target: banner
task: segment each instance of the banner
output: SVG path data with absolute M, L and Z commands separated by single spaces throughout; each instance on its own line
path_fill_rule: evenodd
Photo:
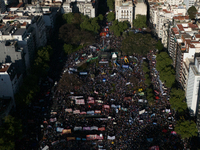
M 94 111 L 87 111 L 87 114 L 94 115 Z
M 85 72 L 81 72 L 78 74 L 83 75 L 87 75 L 89 73 Z
M 74 109 L 73 114 L 80 114 L 80 110 L 75 110 Z
M 90 131 L 91 130 L 90 127 L 83 127 L 83 130 L 87 130 Z
M 110 106 L 108 105 L 104 105 L 105 110 L 106 109 L 110 109 Z
M 75 139 L 80 141 L 82 139 L 78 137 Z
M 83 127 L 74 127 L 74 131 L 76 131 L 80 130 L 81 132 L 82 128 Z
M 56 115 L 58 113 L 56 112 L 51 112 L 52 115 Z
M 59 140 L 52 142 L 51 145 L 55 145 L 59 143 Z
M 57 120 L 57 118 L 50 118 L 50 122 L 56 122 Z
M 67 108 L 66 107 L 65 112 L 72 112 L 72 109 L 71 108 Z
M 94 104 L 94 100 L 90 100 L 86 103 L 90 104 Z
M 64 129 L 65 128 L 57 127 L 56 130 L 58 132 L 62 132 Z
M 109 136 L 108 134 L 107 139 L 111 140 L 115 140 L 115 136 Z
M 70 134 L 71 133 L 71 129 L 65 129 L 62 131 L 62 135 L 65 134 Z
M 144 109 L 140 111 L 139 110 L 139 114 L 143 114 L 145 111 L 145 109 Z
M 96 135 L 86 135 L 86 139 L 89 140 L 95 140 L 96 139 Z
M 93 126 L 92 125 L 91 130 L 98 130 L 98 127 L 97 126 Z
M 89 95 L 88 100 L 94 100 L 94 97 L 90 97 Z
M 105 127 L 101 127 L 97 129 L 100 131 L 105 131 Z
M 75 140 L 75 137 L 67 137 L 67 141 L 71 140 Z
M 93 113 L 97 114 L 101 114 L 101 110 L 95 110 L 95 112 Z
M 75 101 L 77 102 L 74 104 L 82 105 L 86 104 L 85 103 L 84 99 L 80 99 Z
M 80 115 L 88 114 L 86 112 L 80 112 Z
M 127 68 L 128 70 L 129 66 L 127 65 L 122 65 L 122 68 Z

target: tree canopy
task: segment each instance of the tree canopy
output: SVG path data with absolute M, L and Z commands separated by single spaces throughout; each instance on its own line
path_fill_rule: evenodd
M 100 27 L 99 23 L 102 21 L 103 17 L 104 16 L 100 15 L 99 16 L 94 18 L 90 18 L 87 16 L 82 14 L 76 13 L 70 13 L 68 14 L 64 14 L 63 17 L 64 21 L 65 19 L 65 24 L 63 25 L 59 28 L 59 38 L 63 41 L 68 44 L 79 45 L 90 44 L 94 42 L 94 35 L 98 33 L 100 29 Z
M 190 19 L 195 19 L 196 18 L 197 8 L 196 10 L 195 6 L 191 6 L 188 10 L 187 12 L 189 16 Z
M 109 12 L 107 16 L 107 21 L 110 22 L 115 20 L 115 13 L 113 12 Z
M 179 134 L 180 134 L 183 139 L 188 139 L 194 136 L 197 136 L 197 132 L 196 123 L 193 121 L 185 120 L 181 120 L 176 124 L 175 129 L 175 131 Z
M 146 28 L 147 27 L 146 23 L 147 17 L 146 19 L 146 15 L 139 15 L 139 14 L 135 17 L 137 18 L 133 20 L 133 26 L 136 28 Z
M 107 0 L 107 5 L 109 8 L 109 10 L 114 10 L 114 4 L 115 0 Z
M 157 60 L 156 67 L 157 71 L 159 71 L 160 78 L 162 82 L 164 82 L 166 87 L 171 88 L 175 82 L 175 72 L 172 65 L 172 60 L 169 55 L 165 52 L 160 52 L 160 53 L 156 55 L 156 62 Z
M 15 141 L 16 139 L 20 139 L 22 136 L 22 126 L 21 121 L 16 119 L 10 115 L 9 115 L 4 118 L 4 123 L 1 125 L 0 130 L 0 149 L 3 150 L 13 150 L 15 147 Z
M 133 34 L 135 33 L 130 33 L 129 36 L 126 37 L 122 42 L 122 52 L 128 55 L 132 55 L 133 53 L 137 53 L 143 55 L 147 55 L 147 54 L 149 51 L 154 49 L 155 47 L 156 42 L 152 37 L 150 34 L 145 34 L 145 35 L 141 33 Z
M 93 18 L 89 19 L 90 18 L 86 19 L 80 24 L 81 29 L 83 30 L 90 31 L 95 33 L 99 33 L 98 32 L 100 29 L 100 27 L 98 23 L 98 18 Z
M 182 113 L 187 109 L 187 105 L 185 101 L 185 93 L 182 89 L 178 88 L 180 89 L 173 88 L 172 90 L 171 88 L 170 97 L 170 101 L 171 107 L 180 113 Z
M 156 45 L 156 49 L 158 49 L 158 51 L 162 51 L 164 47 L 161 41 L 162 40 L 158 40 L 157 44 Z
M 109 28 L 113 33 L 114 31 L 114 35 L 116 36 L 120 36 L 122 33 L 123 32 L 127 29 L 128 29 L 128 24 L 130 24 L 126 21 L 122 22 L 119 22 L 118 20 L 114 20 L 116 21 L 113 21 L 112 27 L 111 25 Z

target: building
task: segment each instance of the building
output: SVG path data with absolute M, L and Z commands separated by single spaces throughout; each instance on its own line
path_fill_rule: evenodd
M 144 4 L 144 0 L 137 0 L 136 4 L 135 2 L 135 6 L 134 9 L 135 7 L 134 14 L 134 19 L 136 19 L 137 15 L 143 15 L 147 16 L 147 6 L 145 2 Z
M 197 0 L 184 0 L 184 3 L 186 6 L 187 11 L 191 6 L 195 6 L 194 5 L 196 1 Z
M 116 0 L 115 3 L 115 16 L 116 20 L 121 21 L 128 21 L 131 25 L 132 27 L 134 16 L 134 7 L 135 7 L 132 1 L 133 0 L 122 1 L 124 0 Z
M 156 34 L 163 44 L 166 49 L 168 45 L 168 37 L 170 25 L 172 24 L 173 17 L 176 16 L 181 16 L 179 15 L 185 16 L 186 12 L 187 12 L 184 6 L 180 5 L 179 6 L 175 5 L 170 5 L 166 3 L 164 3 L 161 5 L 160 5 L 157 3 L 150 3 L 150 22 L 154 28 L 154 34 Z
M 200 96 L 199 85 L 200 87 L 200 59 L 199 54 L 196 55 L 199 57 L 195 57 L 194 60 L 194 64 L 192 65 L 190 65 L 189 72 L 188 82 L 187 87 L 187 91 L 186 100 L 188 108 L 190 112 L 191 117 L 192 116 L 195 116 L 198 111 L 197 108 L 199 107 L 197 107 L 199 102 Z
M 187 91 L 187 84 L 190 64 L 193 62 L 195 53 L 199 53 L 200 51 L 199 33 L 199 29 L 198 25 L 193 23 L 189 18 L 188 16 L 177 16 L 172 19 L 174 19 L 174 23 L 173 24 L 170 28 L 169 37 L 168 51 L 173 61 L 173 65 L 175 69 L 176 73 L 176 79 L 180 85 L 183 89 L 183 90 Z
M 62 13 L 67 13 L 71 12 L 75 13 L 79 13 L 79 12 L 85 15 L 87 15 L 91 18 L 93 18 L 97 16 L 98 0 L 65 0 L 67 1 L 63 3 L 62 9 Z
M 18 91 L 20 85 L 22 81 L 22 75 L 19 75 L 17 70 L 16 65 L 15 63 L 4 63 L 0 65 L 0 119 L 1 119 L 9 114 L 9 113 L 15 106 L 14 93 L 15 95 Z

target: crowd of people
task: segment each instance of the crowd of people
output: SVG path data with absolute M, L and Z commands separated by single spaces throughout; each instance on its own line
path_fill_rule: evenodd
M 74 90 L 69 91 L 57 88 L 61 82 L 56 83 L 52 91 L 52 105 L 50 109 L 50 115 L 43 118 L 41 126 L 41 134 L 44 136 L 40 142 L 40 148 L 44 150 L 46 149 L 65 150 L 94 150 L 92 149 L 105 150 L 111 149 L 118 150 L 141 150 L 161 148 L 162 149 L 183 149 L 181 140 L 174 130 L 175 119 L 173 110 L 170 109 L 170 105 L 167 99 L 169 93 L 160 80 L 159 75 L 155 67 L 156 63 L 154 51 L 151 51 L 146 58 L 135 54 L 132 56 L 121 56 L 116 52 L 109 52 L 101 47 L 108 46 L 115 48 L 119 46 L 121 38 L 111 37 L 104 37 L 104 44 L 98 43 L 84 48 L 70 55 L 63 70 L 63 74 L 70 74 L 82 81 L 82 85 L 72 88 Z M 155 98 L 158 97 L 153 106 L 149 105 L 145 93 L 144 74 L 142 68 L 143 61 L 149 62 L 152 83 L 154 87 Z M 84 70 L 79 70 L 84 63 L 88 64 Z M 66 77 L 62 74 L 61 78 Z

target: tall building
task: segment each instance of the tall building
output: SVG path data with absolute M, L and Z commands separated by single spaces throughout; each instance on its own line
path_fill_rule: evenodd
M 133 0 L 122 1 L 124 0 L 116 0 L 115 3 L 115 13 L 116 17 L 115 15 L 116 20 L 121 21 L 128 21 L 131 25 L 132 27 L 133 22 L 132 24 L 134 17 L 134 7 L 135 7 L 132 1 Z
M 189 72 L 188 82 L 187 87 L 187 92 L 186 99 L 187 105 L 189 109 L 190 113 L 191 116 L 195 116 L 198 111 L 199 110 L 197 110 L 200 97 L 200 87 L 199 89 L 200 83 L 200 59 L 199 54 L 195 55 L 199 57 L 195 57 L 194 60 L 195 60 L 193 65 L 190 65 Z

